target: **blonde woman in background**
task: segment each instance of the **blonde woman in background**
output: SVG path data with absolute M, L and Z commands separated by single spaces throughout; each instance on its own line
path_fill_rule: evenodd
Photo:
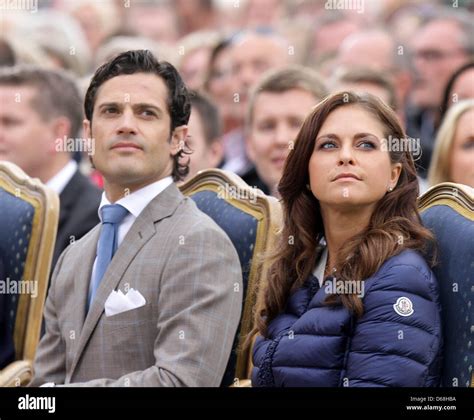
M 464 184 L 474 188 L 474 99 L 461 101 L 450 108 L 445 117 L 438 132 L 428 176 L 428 181 L 431 186 L 444 182 L 452 182 Z

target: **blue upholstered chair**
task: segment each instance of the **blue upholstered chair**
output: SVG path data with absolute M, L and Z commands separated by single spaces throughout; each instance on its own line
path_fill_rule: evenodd
M 244 300 L 241 320 L 235 340 L 232 353 L 222 383 L 222 387 L 232 384 L 236 378 L 241 379 L 249 378 L 251 363 L 251 358 L 248 351 L 241 351 L 242 339 L 253 329 L 253 319 L 258 287 L 263 274 L 268 267 L 261 265 L 255 257 L 266 250 L 268 246 L 274 242 L 277 231 L 281 226 L 281 214 L 280 205 L 276 199 L 265 195 L 259 190 L 251 188 L 239 177 L 233 173 L 217 169 L 210 169 L 201 172 L 181 186 L 181 191 L 194 200 L 200 210 L 208 215 L 226 232 L 236 249 L 240 260 L 243 274 Z
M 442 385 L 450 387 L 455 386 L 467 387 L 473 385 L 474 349 L 474 234 L 474 189 L 463 185 L 451 183 L 441 183 L 431 188 L 419 198 L 419 207 L 424 225 L 435 234 L 438 245 L 438 258 L 439 264 L 434 268 L 440 287 L 440 295 L 442 307 L 442 318 L 444 325 L 444 345 L 442 379 Z
M 2 342 L 0 351 L 3 362 L 12 361 L 0 370 L 0 386 L 19 386 L 28 383 L 32 376 L 32 364 L 40 335 L 43 307 L 47 289 L 59 214 L 59 200 L 57 194 L 47 188 L 37 179 L 30 178 L 17 166 L 8 162 L 0 161 L 0 277 L 0 338 Z

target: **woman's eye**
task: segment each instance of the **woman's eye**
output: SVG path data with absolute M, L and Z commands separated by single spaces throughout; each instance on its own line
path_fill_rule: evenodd
M 363 148 L 364 149 L 373 149 L 375 148 L 375 144 L 373 142 L 369 141 L 363 141 L 359 143 L 358 146 Z
M 331 141 L 327 141 L 329 142 L 324 142 L 324 143 L 320 145 L 320 149 L 330 149 L 336 147 L 335 143 Z
M 462 147 L 463 150 L 469 150 L 474 149 L 474 139 L 471 139 L 463 144 Z

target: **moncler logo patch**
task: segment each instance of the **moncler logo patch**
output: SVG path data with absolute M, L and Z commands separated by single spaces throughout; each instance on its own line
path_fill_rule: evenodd
M 395 311 L 395 312 L 401 316 L 409 316 L 413 314 L 414 313 L 413 304 L 411 300 L 409 298 L 405 297 L 399 297 L 393 307 Z

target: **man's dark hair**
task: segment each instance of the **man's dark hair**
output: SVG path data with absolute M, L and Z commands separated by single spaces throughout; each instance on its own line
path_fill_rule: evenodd
M 95 73 L 86 92 L 84 105 L 85 115 L 92 125 L 92 116 L 98 90 L 102 84 L 108 80 L 121 75 L 128 75 L 138 73 L 149 73 L 154 74 L 162 78 L 167 87 L 168 92 L 167 103 L 168 109 L 171 119 L 170 135 L 175 128 L 188 123 L 191 110 L 188 91 L 181 77 L 175 67 L 166 61 L 158 61 L 152 53 L 148 50 L 135 50 L 121 53 L 98 68 Z M 183 154 L 188 154 L 186 145 L 185 147 L 180 147 L 180 151 L 173 157 L 174 162 L 172 176 L 175 181 L 183 179 L 189 171 L 189 160 L 183 159 Z
M 220 138 L 222 131 L 222 125 L 220 115 L 217 107 L 209 97 L 201 92 L 193 91 L 190 94 L 190 99 L 192 108 L 192 112 L 197 112 L 202 124 L 205 138 L 206 145 L 209 146 Z

